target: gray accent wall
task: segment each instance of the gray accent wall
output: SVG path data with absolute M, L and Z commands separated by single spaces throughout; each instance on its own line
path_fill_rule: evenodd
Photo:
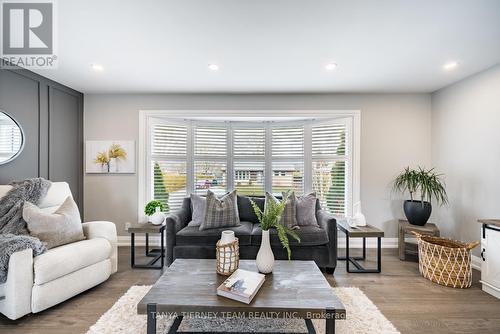
M 39 176 L 54 181 L 65 181 L 69 183 L 75 200 L 83 212 L 83 94 L 65 86 L 24 69 L 8 70 L 3 68 L 0 72 L 0 108 L 16 119 L 23 129 L 25 137 L 25 146 L 21 154 L 14 160 L 4 165 L 0 165 L 0 184 L 6 184 L 12 181 Z

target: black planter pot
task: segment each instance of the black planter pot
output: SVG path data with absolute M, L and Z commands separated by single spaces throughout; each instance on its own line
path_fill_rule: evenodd
M 427 222 L 430 216 L 432 211 L 432 207 L 431 203 L 424 201 L 422 206 L 422 201 L 414 200 L 406 200 L 404 203 L 404 213 L 407 218 L 409 223 L 413 225 L 424 226 Z

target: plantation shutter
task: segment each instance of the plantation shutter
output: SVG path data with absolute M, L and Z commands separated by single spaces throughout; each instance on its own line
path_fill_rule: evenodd
M 232 131 L 233 137 L 233 181 L 234 187 L 238 192 L 238 194 L 252 196 L 260 196 L 265 194 L 265 157 L 266 131 L 263 125 L 255 127 L 234 127 Z
M 272 129 L 272 157 L 297 157 L 302 159 L 304 154 L 304 127 L 277 127 Z
M 272 129 L 272 176 L 272 192 L 276 195 L 281 195 L 281 193 L 291 190 L 300 196 L 303 192 L 304 184 L 304 126 L 274 126 Z
M 195 126 L 195 136 L 194 140 L 195 144 L 195 156 L 203 156 L 218 157 L 225 158 L 227 155 L 227 127 L 205 126 Z
M 194 178 L 195 192 L 204 195 L 208 189 L 219 195 L 223 195 L 227 190 L 227 155 L 228 131 L 227 127 L 224 123 L 222 126 L 215 126 L 195 125 L 194 130 Z
M 264 158 L 265 152 L 265 130 L 262 126 L 261 128 L 233 128 L 233 157 L 257 157 Z
M 348 184 L 347 175 L 347 157 L 346 128 L 345 124 L 327 123 L 328 124 L 312 125 L 312 137 L 311 141 L 312 151 L 312 174 L 313 188 L 320 200 L 322 207 L 335 214 L 344 215 L 346 212 L 346 185 Z
M 208 188 L 220 196 L 236 188 L 240 195 L 261 196 L 268 190 L 278 195 L 287 190 L 292 190 L 299 196 L 306 190 L 316 192 L 323 208 L 339 215 L 345 215 L 352 202 L 352 171 L 350 145 L 352 124 L 349 118 L 295 121 L 233 122 L 203 121 L 170 119 L 154 119 L 150 122 L 149 141 L 150 186 L 148 199 L 160 200 L 168 211 L 175 210 L 181 207 L 184 197 L 191 193 L 206 194 Z
M 151 143 L 152 143 L 151 167 L 152 185 L 151 189 L 152 199 L 160 201 L 163 205 L 166 212 L 178 209 L 182 206 L 182 202 L 187 193 L 187 143 L 188 129 L 186 125 L 164 124 L 153 124 Z

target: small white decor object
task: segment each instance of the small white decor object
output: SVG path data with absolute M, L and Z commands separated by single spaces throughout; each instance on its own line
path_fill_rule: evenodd
M 353 205 L 354 216 L 352 217 L 355 222 L 356 226 L 366 226 L 366 220 L 365 216 L 361 213 L 361 202 L 358 202 Z
M 269 230 L 262 230 L 262 238 L 261 245 L 256 258 L 256 264 L 258 269 L 260 273 L 267 274 L 272 272 L 273 270 L 275 259 L 270 244 Z
M 149 217 L 149 222 L 150 222 L 154 225 L 162 225 L 165 219 L 165 215 L 162 211 L 161 213 L 161 209 L 159 206 L 155 208 L 155 213 L 150 216 Z
M 235 235 L 234 231 L 228 230 L 224 230 L 226 231 L 222 231 L 220 241 L 221 245 L 232 243 L 235 239 Z
M 265 275 L 241 269 L 237 269 L 234 273 L 223 282 L 217 289 L 217 295 L 221 296 L 248 304 L 249 304 L 255 296 L 265 280 Z
M 86 159 L 85 164 L 86 173 L 96 173 L 100 174 L 119 173 L 135 173 L 135 141 L 129 141 L 118 140 L 114 141 L 92 141 L 86 141 L 85 154 Z
M 355 219 L 352 217 L 347 217 L 346 219 L 349 226 L 356 229 L 357 225 L 356 219 Z

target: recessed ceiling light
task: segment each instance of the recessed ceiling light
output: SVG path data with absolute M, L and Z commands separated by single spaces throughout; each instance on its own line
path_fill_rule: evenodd
M 216 64 L 209 64 L 208 66 L 209 70 L 213 71 L 217 71 L 219 70 L 219 66 Z
M 100 72 L 104 70 L 104 67 L 102 65 L 96 64 L 91 64 L 91 68 L 95 71 L 96 71 Z
M 445 70 L 451 70 L 456 68 L 459 64 L 458 62 L 454 61 L 446 63 L 443 67 Z
M 337 64 L 335 63 L 327 63 L 329 64 L 325 65 L 325 69 L 329 71 L 331 71 L 337 68 Z

